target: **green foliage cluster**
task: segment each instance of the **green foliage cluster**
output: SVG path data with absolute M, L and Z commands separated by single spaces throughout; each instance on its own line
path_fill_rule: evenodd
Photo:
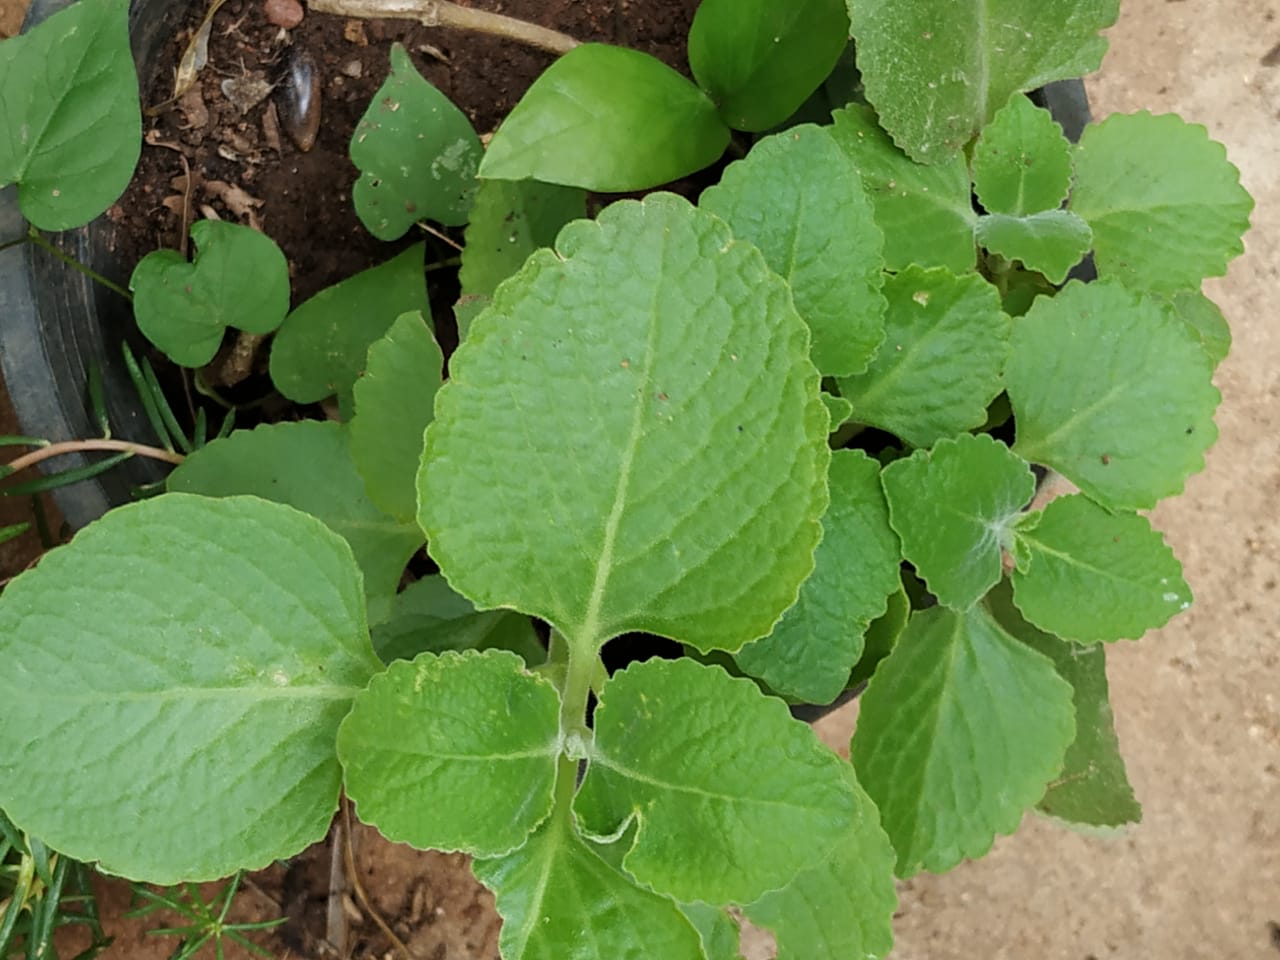
M 278 392 L 301 405 L 336 396 L 341 421 L 266 424 L 200 445 L 170 477 L 166 494 L 112 511 L 5 589 L 0 610 L 0 807 L 55 849 L 131 878 L 172 885 L 260 867 L 322 837 L 344 787 L 361 817 L 399 842 L 469 853 L 502 912 L 504 957 L 724 959 L 738 955 L 731 907 L 775 933 L 781 958 L 884 956 L 892 947 L 893 879 L 979 857 L 1029 809 L 1095 829 L 1138 820 L 1107 704 L 1104 644 L 1159 627 L 1192 603 L 1177 560 L 1142 512 L 1182 488 L 1215 438 L 1213 372 L 1230 334 L 1199 286 L 1239 252 L 1251 205 L 1221 147 L 1180 118 L 1137 113 L 1091 125 L 1076 146 L 1024 92 L 1097 67 L 1116 0 L 1008 0 L 980 5 L 703 0 L 688 41 L 693 82 L 638 51 L 584 44 L 552 64 L 484 148 L 462 113 L 419 75 L 401 47 L 351 143 L 357 213 L 375 237 L 399 238 L 423 219 L 465 227 L 458 347 L 444 367 L 416 246 L 289 309 L 285 262 L 269 239 L 233 224 L 195 223 L 195 260 L 160 250 L 139 263 L 132 282 L 139 327 L 178 364 L 205 364 L 230 328 L 274 336 L 269 371 Z M 122 0 L 85 0 L 0 49 L 0 182 L 17 182 L 26 216 L 46 230 L 84 221 L 116 198 L 138 153 L 137 103 Z M 737 130 L 759 135 L 695 203 L 663 191 L 613 203 L 586 220 L 586 191 L 645 191 L 715 162 Z M 823 747 L 787 703 L 830 703 L 866 682 L 850 763 Z M 636 662 L 609 675 L 600 656 L 609 640 L 638 631 L 678 640 L 689 656 Z M 424 546 L 440 571 L 401 587 L 407 562 Z M 1036 483 L 1051 470 L 1080 491 L 1042 503 Z M 852 32 L 863 97 L 853 94 L 845 46 Z M 1091 252 L 1098 281 L 1067 279 Z

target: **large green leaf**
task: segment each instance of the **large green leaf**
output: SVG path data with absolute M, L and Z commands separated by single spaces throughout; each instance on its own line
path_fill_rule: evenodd
M 389 76 L 375 94 L 349 143 L 351 161 L 362 172 L 352 189 L 352 200 L 359 219 L 374 236 L 383 240 L 397 240 L 417 221 L 427 219 L 453 226 L 465 224 L 477 186 L 475 177 L 483 149 L 470 121 L 447 97 L 419 74 L 403 45 L 396 43 L 391 46 Z
M 898 876 L 907 877 L 923 869 L 939 873 L 988 851 L 996 835 L 1013 832 L 1026 809 L 1042 797 L 1047 783 L 1060 771 L 1065 751 L 1074 738 L 1072 691 L 1049 660 L 1012 638 L 980 604 L 962 613 L 939 607 L 915 612 L 891 654 L 880 664 L 863 697 L 850 752 L 858 777 L 880 811 L 882 823 L 896 851 Z
M 683 177 L 713 163 L 728 145 L 730 133 L 707 94 L 658 59 L 638 51 L 600 44 L 581 44 L 557 60 L 540 75 L 494 134 L 480 168 L 481 177 L 512 180 L 533 179 L 603 192 L 641 191 Z
M 227 326 L 259 335 L 273 332 L 288 314 L 290 298 L 288 261 L 271 238 L 251 228 L 223 221 L 201 220 L 191 225 L 190 234 L 198 250 L 192 263 L 175 250 L 157 250 L 145 256 L 135 267 L 130 282 L 137 326 L 149 340 L 179 366 L 200 367 L 212 360 L 221 345 Z
M 832 135 L 855 163 L 874 206 L 877 221 L 885 234 L 885 258 L 888 269 L 898 271 L 915 264 L 926 267 L 945 267 L 958 274 L 974 270 L 976 263 L 973 232 L 977 217 L 972 205 L 970 179 L 963 156 L 932 165 L 918 164 L 896 147 L 876 122 L 875 114 L 868 108 L 854 104 L 833 113 Z
M 792 718 L 782 701 L 763 696 L 749 679 L 730 677 L 719 668 L 685 660 L 650 660 L 632 665 L 612 677 L 604 687 L 594 716 L 595 738 L 588 771 L 574 807 L 588 829 L 601 836 L 614 835 L 633 818 L 639 829 L 622 863 L 643 884 L 685 902 L 746 903 L 788 883 L 804 869 L 824 860 L 855 819 L 868 816 L 865 802 L 851 782 L 842 761 L 820 743 L 808 726 Z
M 797 603 L 788 610 L 769 636 L 744 646 L 734 657 L 741 670 L 766 682 L 773 690 L 801 701 L 819 704 L 832 702 L 847 685 L 850 671 L 863 653 L 863 635 L 870 623 L 885 612 L 888 596 L 899 588 L 900 545 L 890 524 L 888 510 L 880 485 L 880 466 L 862 451 L 840 450 L 833 454 L 829 475 L 831 504 L 823 520 L 823 538 L 815 553 L 815 571 L 802 585 Z
M 983 425 L 988 405 L 1002 390 L 1001 373 L 1009 348 L 1010 320 L 1003 312 L 996 289 L 974 273 L 957 278 L 944 269 L 925 270 L 911 266 L 886 282 L 886 339 L 865 373 L 840 380 L 841 393 L 854 404 L 853 419 L 893 432 L 914 446 L 929 446 L 937 440 Z
M 345 786 L 363 820 L 376 825 L 387 838 L 423 849 L 462 850 L 477 856 L 500 856 L 514 851 L 551 812 L 560 746 L 558 693 L 552 683 L 527 671 L 521 658 L 507 651 L 424 654 L 412 661 L 398 660 L 359 694 L 338 732 L 337 751 L 345 772 Z
M 1111 513 L 1080 494 L 1056 498 L 1040 514 L 1032 515 L 1017 529 L 1019 566 L 1012 574 L 1015 600 L 1025 616 L 1037 626 L 1065 638 L 1083 642 L 1137 639 L 1147 630 L 1161 626 L 1192 603 L 1191 593 L 1176 557 L 1144 517 L 1129 513 Z
M 1198 288 L 1203 277 L 1224 275 L 1229 261 L 1243 252 L 1242 234 L 1248 229 L 1253 200 L 1239 182 L 1239 171 L 1227 160 L 1225 147 L 1209 138 L 1207 130 L 1173 115 L 1154 116 L 1144 111 L 1133 115 L 1114 114 L 1101 123 L 1087 127 L 1075 152 L 1075 183 L 1069 207 L 1093 227 L 1097 270 L 1102 277 L 1116 277 L 1132 289 L 1166 292 Z
M 920 162 L 937 162 L 953 158 L 992 118 L 1014 93 L 1032 90 L 1055 80 L 1084 76 L 1099 67 L 1107 44 L 1098 32 L 1116 22 L 1120 0 L 951 0 L 848 0 L 858 60 L 868 100 L 878 109 L 882 123 L 900 147 Z
M 1085 648 L 1044 632 L 1026 622 L 1015 607 L 1007 580 L 994 589 L 986 600 L 993 614 L 1010 633 L 1052 660 L 1060 675 L 1072 686 L 1077 734 L 1066 755 L 1062 772 L 1052 783 L 1036 808 L 1041 812 L 1067 822 L 1091 827 L 1114 828 L 1141 820 L 1141 809 L 1130 786 L 1115 730 L 1105 666 L 1105 648 L 1101 645 Z
M 211 879 L 292 855 L 323 836 L 337 804 L 341 775 L 333 747 L 337 728 L 355 695 L 381 666 L 369 645 L 359 573 L 347 545 L 318 521 L 286 507 L 246 496 L 222 500 L 171 494 L 115 509 L 5 588 L 0 610 L 0 805 L 17 824 L 77 860 L 98 860 L 108 872 L 158 883 Z
M 770 267 L 789 282 L 797 309 L 813 331 L 813 361 L 823 375 L 840 376 L 862 372 L 884 337 L 883 238 L 856 170 L 825 129 L 804 124 L 759 141 L 746 158 L 725 169 L 719 184 L 702 193 L 699 206 L 727 220 L 735 235 L 758 246 Z
M 1019 95 L 1011 98 L 984 129 L 973 150 L 972 167 L 975 193 L 986 212 L 1017 217 L 1058 209 L 1067 197 L 1071 184 L 1072 171 L 1070 145 L 1059 126 L 1048 111 L 1035 106 L 1028 98 Z
M 540 616 L 576 642 L 597 644 L 628 630 L 646 630 L 710 649 L 732 649 L 769 632 L 810 571 L 826 504 L 827 416 L 808 354 L 808 331 L 791 304 L 790 291 L 749 244 L 735 243 L 721 220 L 670 194 L 614 204 L 595 221 L 577 221 L 561 232 L 556 251 L 536 252 L 518 275 L 502 285 L 450 362 L 451 378 L 437 396 L 435 420 L 428 429 L 419 487 L 420 520 L 436 560 L 455 588 L 482 608 L 507 607 Z
M 1017 423 L 1016 451 L 1028 460 L 1055 468 L 1095 499 L 1111 507 L 1147 508 L 1182 489 L 1186 477 L 1203 467 L 1203 453 L 1217 438 L 1212 416 L 1221 396 L 1211 382 L 1212 366 L 1193 332 L 1157 299 L 1137 296 L 1113 281 L 1088 284 L 1071 283 L 1054 298 L 1039 297 L 1014 328 L 1012 350 L 1005 372 L 1005 384 Z
M 696 80 L 718 106 L 722 118 L 733 128 L 757 133 L 784 122 L 826 78 L 844 50 L 849 36 L 849 22 L 843 0 L 791 0 L 785 4 L 766 0 L 703 0 L 696 12 L 688 37 L 689 64 Z
M 409 557 L 422 545 L 422 535 L 413 522 L 398 521 L 380 512 L 368 499 L 350 454 L 347 428 L 334 422 L 299 421 L 267 425 L 235 432 L 194 452 L 168 476 L 168 490 L 216 497 L 249 494 L 292 506 L 313 515 L 347 540 L 360 566 L 371 610 L 380 615 L 380 608 L 391 600 Z
M 126 189 L 140 156 L 142 130 L 137 77 L 130 48 L 127 0 L 80 0 L 25 34 L 0 42 L 0 187 L 17 182 L 19 205 L 25 217 L 40 229 L 55 231 L 81 226 L 105 211 Z
M 407 312 L 418 311 L 425 317 L 431 317 L 422 270 L 423 244 L 416 244 L 383 264 L 364 271 L 319 292 L 290 313 L 274 338 L 270 360 L 270 376 L 277 389 L 295 403 L 313 403 L 337 393 L 349 399 L 352 387 L 363 368 L 369 347 L 387 332 L 396 318 Z
M 962 611 L 978 601 L 1001 577 L 1001 554 L 1012 545 L 1014 522 L 1035 493 L 1035 479 L 1027 463 L 990 435 L 967 435 L 940 441 L 930 450 L 921 450 L 884 468 L 882 479 L 891 514 L 892 525 L 902 539 L 903 556 L 912 563 L 940 603 Z
M 355 413 L 350 424 L 351 453 L 370 500 L 381 510 L 408 523 L 416 522 L 416 472 L 422 456 L 424 432 L 433 417 L 435 395 L 443 380 L 443 356 L 431 330 L 421 313 L 415 311 L 398 317 L 385 336 L 370 346 L 365 370 L 354 386 Z

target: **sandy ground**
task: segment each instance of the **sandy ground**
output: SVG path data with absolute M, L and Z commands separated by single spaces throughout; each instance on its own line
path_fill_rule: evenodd
M 1096 114 L 1141 109 L 1179 112 L 1225 142 L 1258 204 L 1245 256 L 1207 288 L 1233 323 L 1236 346 L 1217 377 L 1225 399 L 1218 418 L 1222 436 L 1203 473 L 1191 479 L 1184 496 L 1156 510 L 1154 519 L 1183 561 L 1198 600 L 1188 615 L 1139 643 L 1112 647 L 1110 670 L 1114 707 L 1132 781 L 1145 807 L 1145 822 L 1118 838 L 1085 837 L 1030 816 L 1015 836 L 999 840 L 992 855 L 942 876 L 921 876 L 903 885 L 895 960 L 1006 958 L 1078 960 L 1125 958 L 1280 960 L 1280 630 L 1276 586 L 1280 568 L 1280 415 L 1280 340 L 1271 308 L 1280 255 L 1280 66 L 1267 66 L 1280 42 L 1280 0 L 1123 0 L 1122 20 L 1111 33 L 1111 53 L 1089 87 Z M 0 0 L 0 37 L 16 31 L 21 0 Z M 823 731 L 836 742 L 846 741 L 852 715 L 829 717 Z

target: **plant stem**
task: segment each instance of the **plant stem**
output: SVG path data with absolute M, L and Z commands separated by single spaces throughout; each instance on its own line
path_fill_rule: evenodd
M 503 15 L 462 6 L 447 0 L 312 0 L 308 7 L 313 11 L 357 18 L 382 18 L 415 20 L 428 27 L 443 27 L 488 34 L 509 39 L 559 55 L 565 53 L 579 45 L 579 41 L 563 33 Z
M 129 291 L 71 257 L 40 235 L 33 226 L 28 235 L 30 240 L 68 265 L 79 271 L 89 278 L 131 302 L 133 298 Z
M 573 638 L 567 638 L 568 659 L 562 696 L 562 705 L 560 723 L 562 736 L 567 741 L 575 737 L 580 740 L 581 746 L 566 743 L 566 753 L 573 757 L 589 744 L 591 736 L 586 720 L 586 712 L 596 660 L 596 653 L 592 645 Z
M 13 247 L 19 246 L 30 241 L 30 236 L 24 236 L 6 242 L 0 243 L 0 252 L 2 252 Z
M 8 476 L 48 459 L 72 453 L 91 451 L 108 451 L 125 452 L 178 465 L 186 459 L 183 455 L 162 449 L 121 440 L 101 439 L 91 439 L 60 442 L 48 445 L 3 465 L 2 476 Z

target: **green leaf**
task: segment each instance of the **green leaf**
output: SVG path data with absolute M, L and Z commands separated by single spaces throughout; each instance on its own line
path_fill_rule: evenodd
M 801 701 L 818 704 L 831 703 L 846 686 L 852 667 L 862 655 L 863 635 L 869 624 L 885 612 L 888 596 L 899 588 L 900 545 L 889 523 L 889 514 L 880 485 L 880 465 L 861 451 L 840 450 L 833 453 L 829 474 L 831 504 L 823 520 L 823 538 L 815 553 L 815 570 L 801 587 L 800 596 L 768 637 L 744 646 L 734 657 L 741 670 L 764 681 L 775 691 Z
M 785 5 L 765 0 L 705 0 L 698 7 L 688 37 L 689 64 L 696 81 L 718 106 L 722 118 L 731 128 L 753 132 L 764 131 L 786 120 L 825 79 L 843 52 L 849 36 L 849 21 L 842 0 L 795 0 Z
M 832 135 L 854 162 L 874 206 L 876 218 L 885 235 L 885 259 L 888 270 L 899 271 L 912 264 L 928 267 L 945 267 L 958 274 L 974 270 L 976 263 L 973 234 L 977 216 L 972 205 L 969 172 L 962 156 L 929 166 L 915 162 L 899 150 L 877 124 L 875 115 L 868 107 L 854 104 L 833 113 Z
M 680 909 L 699 932 L 705 960 L 742 960 L 740 950 L 740 929 L 727 909 L 713 907 L 700 903 L 694 904 L 681 904 Z
M 487 295 L 464 295 L 454 305 L 453 310 L 460 342 L 466 339 L 469 333 L 472 321 L 491 303 L 491 297 Z
M 883 339 L 885 302 L 880 290 L 883 283 L 883 238 L 855 168 L 824 128 L 805 124 L 759 141 L 744 160 L 729 165 L 718 184 L 703 192 L 698 205 L 726 220 L 737 237 L 757 245 L 769 266 L 790 283 L 796 307 L 813 332 L 813 362 L 825 376 L 849 375 L 863 371 Z
M 1080 494 L 1056 498 L 1036 517 L 1032 517 L 1017 530 L 1023 561 L 1012 575 L 1016 603 L 1028 620 L 1042 629 L 1079 642 L 1137 639 L 1147 630 L 1158 627 L 1192 604 L 1191 591 L 1182 578 L 1181 564 L 1145 518 L 1131 513 L 1111 513 Z
M 345 785 L 361 817 L 389 839 L 422 849 L 461 850 L 477 856 L 500 856 L 514 851 L 551 812 L 560 746 L 559 697 L 552 683 L 528 672 L 519 657 L 508 651 L 424 654 L 412 661 L 396 660 L 359 695 L 338 731 L 337 752 L 345 772 Z
M 1014 604 L 1007 580 L 993 590 L 986 600 L 992 612 L 1007 631 L 1053 661 L 1058 673 L 1072 686 L 1077 735 L 1066 754 L 1063 770 L 1036 807 L 1041 812 L 1067 822 L 1091 827 L 1114 828 L 1141 820 L 1141 809 L 1130 786 L 1115 731 L 1105 668 L 1105 648 L 1101 645 L 1085 648 L 1041 631 L 1025 621 Z
M 415 581 L 394 597 L 387 620 L 374 626 L 372 638 L 375 650 L 384 662 L 400 659 L 411 659 L 424 652 L 441 653 L 448 651 L 503 649 L 518 653 L 530 667 L 540 664 L 546 659 L 546 649 L 540 642 L 528 617 L 506 610 L 477 612 L 471 602 L 453 591 L 441 575 L 431 575 Z
M 1203 467 L 1203 453 L 1217 438 L 1212 416 L 1221 396 L 1211 382 L 1212 366 L 1194 335 L 1168 308 L 1153 298 L 1136 296 L 1116 283 L 1102 281 L 1089 284 L 1071 283 L 1053 298 L 1038 298 L 1014 329 L 1012 350 L 1005 372 L 1005 384 L 1017 423 L 1015 451 L 1028 460 L 1055 468 L 1100 503 L 1115 508 L 1146 508 L 1182 489 L 1186 477 Z
M 382 240 L 397 240 L 419 220 L 432 220 L 455 227 L 466 223 L 476 189 L 476 174 L 483 150 L 467 116 L 417 71 L 402 44 L 394 43 L 390 52 L 391 72 L 374 97 L 351 138 L 350 160 L 362 172 L 351 191 L 356 214 L 372 235 Z
M 639 827 L 623 866 L 641 883 L 684 902 L 701 901 L 714 905 L 749 902 L 791 881 L 801 870 L 824 859 L 852 820 L 866 815 L 865 803 L 852 786 L 843 763 L 817 740 L 810 727 L 792 718 L 781 700 L 763 696 L 751 681 L 693 661 L 656 659 L 630 665 L 607 681 L 594 716 L 595 742 L 586 777 L 574 806 L 587 830 L 609 836 L 634 817 Z
M 1209 138 L 1207 130 L 1171 114 L 1156 116 L 1144 112 L 1112 115 L 1100 124 L 1088 126 L 1075 150 L 1075 183 L 1069 208 L 1088 222 L 1094 232 L 1094 252 L 1099 276 L 1117 278 L 1132 289 L 1165 292 L 1199 288 L 1202 277 L 1225 275 L 1228 262 L 1243 252 L 1242 234 L 1248 229 L 1253 200 L 1239 182 L 1239 172 L 1227 159 L 1225 147 Z
M 0 787 L 0 804 L 16 823 L 76 860 L 99 860 L 107 872 L 164 884 L 220 877 L 291 855 L 323 837 L 337 804 L 341 773 L 333 750 L 337 727 L 357 693 L 380 667 L 368 641 L 359 574 L 347 545 L 317 521 L 289 508 L 247 497 L 218 500 L 171 494 L 115 509 L 9 584 L 0 604 Z
M 190 236 L 198 249 L 192 263 L 175 250 L 157 250 L 147 255 L 136 265 L 130 281 L 135 317 L 141 332 L 176 364 L 194 368 L 210 363 L 220 346 L 227 326 L 259 335 L 273 332 L 288 314 L 290 296 L 288 263 L 283 253 L 271 238 L 249 227 L 221 221 L 201 220 L 191 225 Z
M 1020 261 L 1026 268 L 1042 273 L 1054 284 L 1062 283 L 1073 266 L 1080 262 L 1092 243 L 1092 234 L 1088 224 L 1071 212 L 1060 210 L 1049 210 L 1021 217 L 996 214 L 980 216 L 975 228 L 975 239 L 984 248 L 1007 259 Z
M 1012 544 L 1014 522 L 1035 494 L 1035 479 L 1027 463 L 990 435 L 967 435 L 940 441 L 930 450 L 918 450 L 911 456 L 886 466 L 882 478 L 893 527 L 902 539 L 903 556 L 914 565 L 940 603 L 963 611 L 978 601 L 1001 577 L 1001 553 Z
M 422 544 L 422 535 L 415 525 L 386 516 L 370 503 L 350 455 L 347 428 L 334 422 L 300 421 L 258 426 L 252 430 L 237 431 L 196 451 L 167 477 L 168 490 L 217 497 L 250 494 L 297 508 L 319 519 L 348 542 L 363 572 L 365 591 L 372 609 L 391 600 L 408 559 Z
M 952 159 L 1017 92 L 1033 90 L 1055 80 L 1080 77 L 1099 68 L 1107 42 L 1097 33 L 1116 22 L 1120 0 L 989 0 L 940 4 L 929 0 L 849 0 L 852 28 L 867 98 L 873 104 L 898 145 L 918 161 L 932 163 Z
M 555 960 L 569 956 L 578 960 L 703 960 L 699 934 L 672 900 L 637 886 L 631 879 L 610 865 L 573 828 L 567 817 L 556 814 L 518 850 L 502 858 L 476 861 L 472 867 L 479 881 L 495 893 L 498 912 L 503 918 L 499 947 L 504 960 Z
M 479 184 L 466 233 L 459 278 L 464 295 L 491 296 L 499 283 L 517 272 L 529 255 L 536 249 L 552 246 L 559 231 L 566 223 L 586 216 L 586 194 L 581 189 L 544 183 L 536 180 L 482 180 Z
M 943 873 L 965 858 L 985 855 L 997 834 L 1011 833 L 1062 767 L 1063 755 L 1074 737 L 1071 687 L 1058 676 L 1051 661 L 1015 640 L 979 605 L 962 613 L 939 607 L 917 611 L 891 654 L 880 664 L 863 697 L 850 752 L 858 777 L 880 811 L 882 824 L 897 852 L 897 876 L 908 877 L 922 869 Z
M 870 624 L 864 636 L 864 650 L 862 656 L 851 672 L 847 687 L 852 688 L 869 680 L 882 660 L 889 655 L 907 625 L 911 611 L 911 604 L 905 589 L 900 585 L 897 590 L 889 596 L 885 613 Z
M 433 418 L 434 398 L 443 378 L 443 357 L 431 330 L 418 311 L 399 316 L 385 336 L 370 346 L 365 372 L 354 384 L 355 414 L 350 423 L 351 454 L 370 500 L 382 511 L 408 523 L 416 523 L 416 472 L 422 456 L 424 430 Z
M 1187 290 L 1176 293 L 1169 301 L 1175 315 L 1179 317 L 1194 330 L 1205 352 L 1215 367 L 1228 355 L 1232 340 L 1230 327 L 1219 307 L 1200 291 Z
M 289 314 L 274 339 L 270 360 L 270 376 L 277 389 L 295 403 L 313 403 L 337 393 L 349 400 L 352 387 L 363 368 L 369 347 L 388 331 L 398 316 L 418 310 L 425 317 L 431 316 L 422 269 L 424 244 L 415 244 L 384 264 L 361 272 L 319 292 Z
M 830 428 L 832 433 L 853 415 L 853 405 L 846 399 L 823 391 L 821 398 L 830 416 Z
M 958 278 L 944 269 L 908 268 L 886 281 L 886 340 L 864 374 L 839 380 L 842 395 L 853 403 L 855 420 L 890 431 L 914 446 L 927 447 L 937 440 L 983 425 L 987 407 L 1002 389 L 1001 371 L 1007 357 L 1011 320 L 1002 312 L 996 289 L 974 273 Z
M 826 504 L 827 416 L 808 354 L 808 332 L 792 305 L 789 290 L 751 245 L 734 242 L 722 221 L 667 193 L 612 205 L 595 221 L 576 221 L 561 232 L 556 251 L 536 252 L 518 275 L 502 285 L 450 362 L 451 379 L 439 392 L 419 478 L 419 517 L 433 556 L 454 587 L 482 608 L 505 607 L 540 616 L 576 642 L 596 644 L 633 629 L 674 637 L 703 649 L 735 649 L 770 630 L 810 571 Z
M 652 56 L 630 49 L 590 43 L 576 47 L 550 65 L 536 80 L 494 134 L 479 171 L 483 178 L 515 180 L 533 179 L 600 192 L 642 191 L 680 178 L 712 164 L 723 152 L 731 136 L 710 98 L 687 79 Z
M 81 226 L 101 214 L 123 193 L 133 175 L 140 154 L 142 134 L 138 82 L 129 41 L 127 0 L 82 0 L 58 12 L 28 32 L 0 43 L 0 187 L 17 182 L 19 205 L 25 218 L 41 230 L 59 231 Z
M 974 148 L 972 166 L 975 193 L 986 212 L 1017 217 L 1058 209 L 1067 197 L 1071 184 L 1072 171 L 1070 145 L 1060 127 L 1049 112 L 1036 106 L 1024 96 L 1014 95 L 984 129 Z
M 893 945 L 892 921 L 898 902 L 893 876 L 895 854 L 879 823 L 875 808 L 849 771 L 849 776 L 860 799 L 863 813 L 846 831 L 840 842 L 822 863 L 799 874 L 790 884 L 745 908 L 744 913 L 754 923 L 774 931 L 777 941 L 777 960 L 848 960 L 855 957 L 873 960 L 887 956 Z

